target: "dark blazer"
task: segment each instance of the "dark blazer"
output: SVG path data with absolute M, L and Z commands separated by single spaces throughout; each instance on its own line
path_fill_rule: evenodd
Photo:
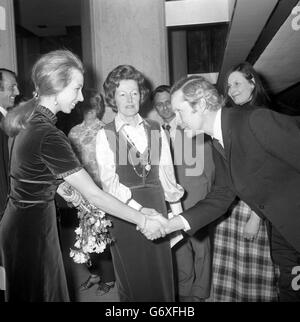
M 174 166 L 175 175 L 178 183 L 184 188 L 185 192 L 181 200 L 183 209 L 188 209 L 200 200 L 204 199 L 211 188 L 214 176 L 214 166 L 212 153 L 211 138 L 203 133 L 196 136 L 191 139 L 186 137 L 183 129 L 177 126 L 175 140 L 172 145 Z M 196 162 L 195 159 L 197 155 L 199 156 Z
M 223 109 L 221 116 L 222 130 L 226 159 L 214 148 L 215 174 L 215 182 L 212 190 L 203 201 L 198 202 L 195 206 L 182 214 L 187 220 L 191 227 L 189 234 L 194 234 L 196 231 L 224 214 L 236 196 L 247 203 L 257 214 L 268 219 L 282 235 L 296 250 L 300 252 L 300 122 L 299 118 L 288 116 L 263 108 L 246 109 Z M 198 216 L 200 211 L 202 215 Z
M 8 185 L 8 161 L 9 157 L 8 148 L 8 138 L 7 136 L 4 132 L 2 128 L 2 124 L 3 116 L 1 112 L 0 113 L 0 219 L 2 218 L 4 211 L 4 210 L 6 204 Z

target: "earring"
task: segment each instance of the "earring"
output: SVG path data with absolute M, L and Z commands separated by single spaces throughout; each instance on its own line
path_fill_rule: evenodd
M 33 98 L 37 100 L 39 97 L 39 95 L 37 91 L 34 91 L 33 94 Z
M 56 99 L 55 100 L 54 104 L 56 107 L 58 103 Z

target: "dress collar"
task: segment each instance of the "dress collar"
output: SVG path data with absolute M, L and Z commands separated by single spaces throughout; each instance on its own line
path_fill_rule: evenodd
M 125 122 L 120 118 L 119 114 L 117 114 L 115 118 L 116 131 L 119 132 L 122 127 L 126 125 L 130 125 L 129 124 Z M 137 126 L 140 125 L 146 121 L 138 114 L 136 116 L 138 120 L 137 125 Z
M 46 117 L 54 124 L 57 122 L 57 116 L 49 109 L 41 105 L 39 105 L 36 107 L 36 111 L 37 111 Z

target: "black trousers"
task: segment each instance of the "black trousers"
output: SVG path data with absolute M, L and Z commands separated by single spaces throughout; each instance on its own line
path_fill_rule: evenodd
M 280 274 L 278 286 L 279 288 L 279 298 L 280 302 L 300 302 L 300 253 L 293 248 L 272 225 L 271 230 L 271 242 L 272 256 L 274 263 L 278 265 L 280 270 Z

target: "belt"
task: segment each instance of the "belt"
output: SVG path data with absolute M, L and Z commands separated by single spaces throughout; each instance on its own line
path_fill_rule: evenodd
M 48 202 L 54 201 L 54 197 L 53 199 L 43 200 L 27 200 L 17 199 L 13 197 L 10 194 L 8 197 L 13 200 L 20 203 L 35 204 L 50 203 Z

